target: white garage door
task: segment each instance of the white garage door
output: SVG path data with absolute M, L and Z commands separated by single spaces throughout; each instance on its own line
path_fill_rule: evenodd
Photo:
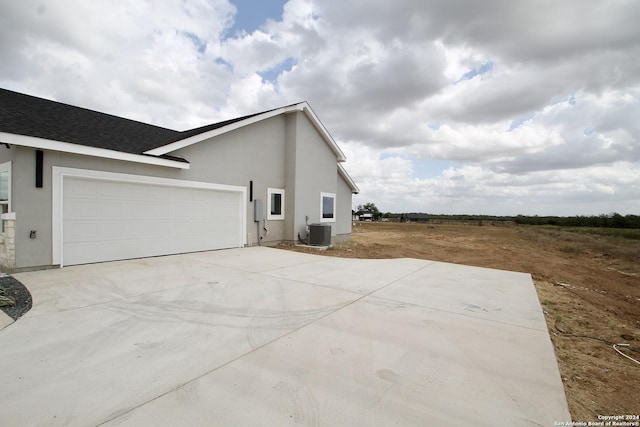
M 163 255 L 237 247 L 243 246 L 243 193 L 236 191 L 223 191 L 214 189 L 152 184 L 71 176 L 64 176 L 62 183 L 62 263 L 69 265 Z

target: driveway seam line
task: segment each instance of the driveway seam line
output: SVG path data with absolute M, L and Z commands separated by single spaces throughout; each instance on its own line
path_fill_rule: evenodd
M 526 326 L 509 323 L 498 320 L 490 319 L 474 316 L 470 314 L 461 313 L 454 311 L 425 306 L 423 305 L 393 299 L 374 295 L 369 295 L 367 296 L 385 301 L 397 303 L 409 306 L 417 307 L 422 309 L 436 311 L 471 318 L 471 319 L 489 322 L 496 323 L 508 326 L 541 332 L 545 332 L 546 328 L 544 329 L 534 328 Z
M 136 298 L 145 295 L 152 295 L 157 294 L 162 292 L 202 285 L 208 282 L 201 282 L 181 286 L 171 287 L 160 290 L 136 294 L 128 296 L 122 298 L 118 298 L 77 307 L 74 307 L 62 310 L 39 314 L 32 315 L 23 317 L 23 319 L 37 318 L 45 316 L 54 315 L 59 313 L 72 312 L 78 310 L 99 306 L 121 301 L 125 301 L 132 298 Z
M 146 405 L 172 393 L 210 374 L 264 348 L 300 330 L 356 303 L 369 296 L 373 293 L 385 288 L 412 274 L 416 273 L 432 264 L 432 262 L 411 272 L 407 273 L 400 277 L 393 280 L 377 289 L 366 294 L 357 294 L 359 297 L 335 309 L 292 330 L 287 333 L 232 359 L 191 379 L 176 386 L 171 389 L 124 412 L 97 424 L 96 427 L 100 426 L 124 416 Z M 262 272 L 257 274 L 265 275 Z M 274 276 L 266 276 L 272 278 Z

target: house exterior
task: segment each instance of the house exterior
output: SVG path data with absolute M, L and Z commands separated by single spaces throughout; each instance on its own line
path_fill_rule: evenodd
M 351 196 L 359 190 L 342 166 L 345 156 L 307 103 L 303 102 L 186 131 L 180 132 L 6 90 L 0 88 L 0 200 L 2 231 L 0 235 L 0 264 L 5 271 L 60 266 L 264 244 L 269 245 L 284 241 L 293 242 L 306 235 L 308 223 L 330 224 L 332 242 L 348 240 L 351 232 Z
M 373 214 L 371 213 L 364 213 L 360 215 L 359 214 L 358 220 L 361 221 L 373 221 Z

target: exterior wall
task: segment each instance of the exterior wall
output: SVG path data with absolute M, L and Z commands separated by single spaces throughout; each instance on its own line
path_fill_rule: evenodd
M 306 237 L 306 224 L 321 223 L 321 192 L 337 194 L 337 159 L 335 154 L 330 148 L 311 122 L 304 113 L 299 112 L 287 123 L 293 128 L 288 131 L 295 132 L 295 140 L 288 139 L 286 144 L 295 144 L 295 147 L 287 147 L 291 152 L 288 157 L 294 157 L 294 161 L 288 160 L 287 167 L 295 167 L 295 171 L 288 176 L 295 184 L 294 196 L 295 200 L 295 214 L 293 220 L 293 239 L 297 239 L 298 233 Z M 336 222 L 330 222 L 332 235 L 336 236 Z M 339 202 L 336 196 L 336 209 L 340 209 Z
M 16 214 L 15 234 L 16 254 L 16 268 L 51 264 L 51 203 L 50 168 L 43 167 L 43 188 L 35 188 L 36 149 L 12 146 L 11 150 L 15 152 L 15 161 L 13 169 L 13 180 L 12 207 Z M 31 230 L 36 231 L 36 238 L 31 240 L 30 235 Z M 49 153 L 45 151 L 44 156 L 45 162 Z
M 247 222 L 248 244 L 258 245 L 258 232 L 261 244 L 274 244 L 285 239 L 285 221 L 291 213 L 285 205 L 284 220 L 267 220 L 267 188 L 285 189 L 285 203 L 294 198 L 285 184 L 285 117 L 276 116 L 199 143 L 171 153 L 188 159 L 191 163 L 191 170 L 182 171 L 181 178 L 191 180 L 243 186 L 248 187 L 253 180 L 253 198 L 262 200 L 262 211 L 264 220 L 258 224 L 254 220 L 254 203 L 249 202 L 249 191 L 247 191 Z
M 35 188 L 35 149 L 24 147 L 12 146 L 11 150 L 16 154 L 12 169 L 12 210 L 16 212 L 15 231 L 16 261 L 15 268 L 22 268 L 40 266 L 50 266 L 52 262 L 52 166 L 57 166 L 142 175 L 149 175 L 177 179 L 188 179 L 181 176 L 180 171 L 172 168 L 141 164 L 44 150 L 43 163 L 43 188 Z M 30 235 L 32 230 L 36 232 L 36 238 L 32 239 Z
M 349 240 L 352 229 L 352 192 L 350 187 L 341 175 L 338 172 L 337 185 L 337 213 L 336 236 L 336 241 L 344 241 Z
M 274 117 L 180 150 L 171 153 L 191 160 L 191 170 L 182 172 L 189 180 L 214 182 L 224 184 L 249 186 L 249 182 L 253 181 L 253 199 L 262 199 L 264 220 L 260 224 L 260 244 L 272 244 L 282 241 L 297 241 L 298 233 L 306 235 L 307 215 L 309 223 L 320 223 L 320 192 L 336 193 L 336 222 L 332 223 L 332 235 L 336 236 L 339 227 L 341 234 L 350 233 L 351 221 L 351 191 L 338 174 L 335 155 L 304 112 L 298 112 Z M 267 188 L 285 189 L 285 211 L 284 220 L 267 220 Z M 257 244 L 258 226 L 254 221 L 254 203 L 247 203 L 247 221 L 248 241 Z M 338 180 L 346 190 L 338 197 Z M 197 159 L 209 159 L 206 165 L 199 164 Z
M 298 212 L 296 208 L 296 192 L 298 187 L 296 181 L 296 159 L 297 147 L 295 143 L 297 132 L 297 128 L 298 114 L 289 114 L 285 116 L 285 151 L 284 155 L 285 163 L 285 185 L 290 196 L 285 198 L 285 231 L 284 240 L 291 242 L 297 242 L 296 216 Z
M 303 112 L 297 112 L 271 118 L 170 153 L 190 160 L 191 167 L 187 170 L 50 151 L 44 151 L 43 188 L 35 188 L 35 149 L 15 146 L 5 151 L 0 146 L 0 162 L 12 160 L 12 211 L 16 212 L 15 229 L 15 268 L 51 266 L 52 259 L 52 167 L 56 166 L 214 183 L 249 187 L 249 182 L 253 180 L 253 198 L 263 200 L 263 216 L 265 220 L 258 225 L 254 220 L 254 204 L 247 199 L 247 243 L 256 245 L 260 236 L 260 244 L 274 244 L 283 240 L 296 242 L 298 233 L 306 235 L 306 216 L 309 223 L 320 222 L 320 192 L 336 193 L 336 222 L 331 223 L 333 235 L 349 233 L 351 221 L 351 193 L 336 169 L 336 156 Z M 267 220 L 267 188 L 285 189 L 285 220 Z M 36 238 L 29 238 L 32 230 L 36 232 Z

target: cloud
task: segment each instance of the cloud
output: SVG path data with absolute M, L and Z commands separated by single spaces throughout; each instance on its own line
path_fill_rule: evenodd
M 458 0 L 443 2 L 369 0 L 365 7 L 361 2 L 329 0 L 288 0 L 281 11 L 269 13 L 255 30 L 231 33 L 238 11 L 230 1 L 86 2 L 26 0 L 0 3 L 0 86 L 181 130 L 306 99 L 350 157 L 346 166 L 361 187 L 360 202 L 374 201 L 383 210 L 510 213 L 538 209 L 547 213 L 637 212 L 640 190 L 634 183 L 640 168 L 640 28 L 634 21 L 640 14 L 640 3 L 597 0 L 586 6 L 580 0 L 520 2 Z M 423 177 L 421 167 L 428 163 L 441 169 Z
M 376 170 L 376 175 L 357 168 L 353 173 L 361 177 L 359 184 L 362 193 L 354 197 L 354 205 L 361 204 L 374 200 L 381 211 L 403 212 L 464 213 L 495 215 L 595 215 L 616 211 L 622 214 L 634 213 L 640 209 L 640 202 L 637 196 L 640 189 L 640 169 L 628 162 L 618 162 L 614 168 L 592 166 L 575 170 L 547 170 L 515 174 L 497 171 L 478 165 L 460 165 L 446 169 L 436 176 L 424 179 L 412 177 L 413 161 L 400 156 L 388 157 L 380 152 L 368 150 L 365 162 L 367 171 Z M 622 209 L 613 209 L 614 205 Z
M 172 1 L 148 3 L 126 2 L 83 2 L 79 4 L 66 0 L 49 3 L 26 0 L 19 3 L 5 2 L 0 5 L 0 40 L 6 40 L 0 47 L 3 60 L 0 64 L 0 81 L 3 87 L 16 89 L 25 85 L 25 92 L 168 126 L 194 122 L 187 107 L 184 115 L 172 121 L 170 111 L 175 111 L 174 105 L 188 105 L 206 95 L 212 104 L 223 105 L 227 99 L 227 86 L 234 78 L 223 65 L 204 59 L 203 49 L 218 45 L 224 29 L 231 25 L 233 6 L 227 2 L 192 2 Z

